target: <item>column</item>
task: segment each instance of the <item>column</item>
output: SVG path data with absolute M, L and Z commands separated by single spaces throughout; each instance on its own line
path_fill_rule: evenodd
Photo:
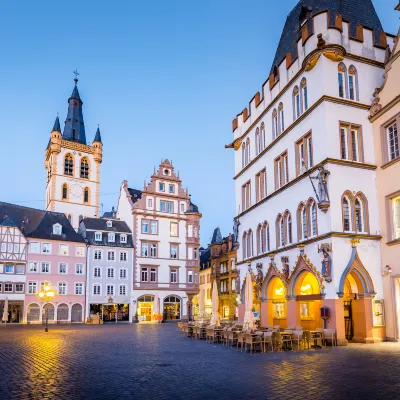
M 270 325 L 269 322 L 270 318 L 269 317 L 269 303 L 268 299 L 261 298 L 260 313 L 260 326 L 263 327 Z
M 300 313 L 299 307 L 297 302 L 296 300 L 296 296 L 288 296 L 286 297 L 287 301 L 287 322 L 288 326 L 301 326 Z
M 327 329 L 335 329 L 336 331 L 337 341 L 338 345 L 345 346 L 349 343 L 346 338 L 345 326 L 344 313 L 344 308 L 343 297 L 338 299 L 326 299 L 322 300 L 322 306 L 327 306 L 330 310 L 330 317 L 327 321 Z

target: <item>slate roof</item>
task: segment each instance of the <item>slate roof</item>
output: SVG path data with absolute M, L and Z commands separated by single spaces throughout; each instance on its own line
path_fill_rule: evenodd
M 98 127 L 95 135 L 94 142 L 98 142 L 102 143 L 102 141 L 99 127 Z
M 142 191 L 135 189 L 128 188 L 128 191 L 131 196 L 131 199 L 133 203 L 134 203 L 140 199 L 141 199 L 142 195 Z
M 7 216 L 4 220 L 0 221 L 0 226 L 12 227 L 16 227 L 16 225 L 13 220 L 9 217 Z
M 210 252 L 210 248 L 207 248 L 200 256 L 200 270 L 204 270 L 210 267 L 209 262 L 211 253 Z
M 131 234 L 131 231 L 126 222 L 119 220 L 112 220 L 96 218 L 84 218 L 81 222 L 87 230 L 92 230 L 99 231 L 127 233 Z M 112 221 L 112 227 L 107 227 L 107 222 Z
M 350 37 L 356 37 L 356 25 L 360 24 L 375 31 L 375 42 L 378 43 L 380 34 L 383 30 L 381 23 L 373 5 L 372 0 L 300 0 L 289 14 L 286 21 L 274 59 L 271 69 L 272 74 L 274 67 L 279 65 L 284 59 L 288 52 L 292 52 L 292 60 L 297 57 L 296 47 L 297 42 L 301 37 L 300 15 L 305 16 L 309 18 L 319 12 L 329 10 L 330 12 L 330 24 L 334 27 L 334 19 L 336 14 L 342 14 L 343 20 L 350 23 Z M 312 29 L 310 23 L 308 28 Z M 307 9 L 311 6 L 311 10 Z
M 211 244 L 221 244 L 222 242 L 223 241 L 221 232 L 219 227 L 215 229 L 212 237 Z
M 199 213 L 199 208 L 194 204 L 190 201 L 190 204 L 188 208 L 185 213 L 185 214 L 198 213 Z
M 102 218 L 104 218 L 115 219 L 116 217 L 116 212 L 114 207 L 112 207 L 112 210 L 107 212 L 104 212 Z
M 59 119 L 59 118 L 57 115 L 52 131 L 56 131 L 61 133 L 61 129 Z

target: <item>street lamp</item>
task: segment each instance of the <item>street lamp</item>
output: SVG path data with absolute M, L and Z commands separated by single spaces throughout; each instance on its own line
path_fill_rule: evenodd
M 51 288 L 49 285 L 45 285 L 43 289 L 39 292 L 39 296 L 40 298 L 46 300 L 46 306 L 55 295 L 55 293 Z M 45 328 L 45 332 L 48 332 L 48 307 L 46 307 L 46 313 Z

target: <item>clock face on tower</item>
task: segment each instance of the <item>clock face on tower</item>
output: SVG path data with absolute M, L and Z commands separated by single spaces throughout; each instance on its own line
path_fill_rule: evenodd
M 73 198 L 81 198 L 83 194 L 83 189 L 79 184 L 75 183 L 70 186 L 70 193 Z

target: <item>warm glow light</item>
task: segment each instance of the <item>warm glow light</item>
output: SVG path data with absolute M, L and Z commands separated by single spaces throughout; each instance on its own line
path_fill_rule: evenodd
M 301 287 L 301 295 L 312 294 L 312 288 L 311 284 L 308 283 Z
M 46 294 L 50 297 L 54 297 L 55 293 L 54 291 L 50 291 Z
M 50 290 L 50 286 L 46 285 L 44 289 L 46 292 Z
M 44 293 L 42 292 L 40 292 L 39 295 L 40 298 L 43 298 L 44 297 Z
M 285 288 L 281 287 L 275 290 L 275 294 L 280 296 L 283 295 L 284 291 L 284 289 Z

